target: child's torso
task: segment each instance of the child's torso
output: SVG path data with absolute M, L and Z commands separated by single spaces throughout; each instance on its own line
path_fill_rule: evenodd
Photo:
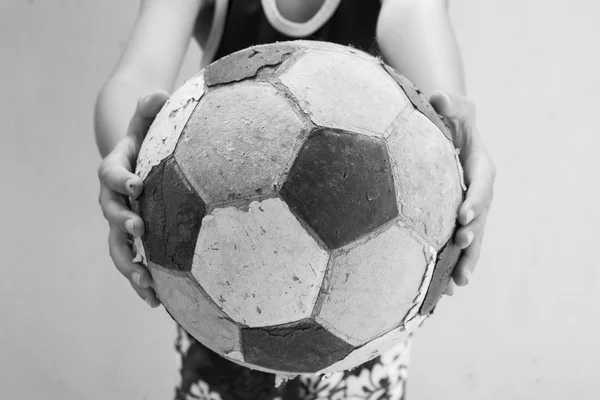
M 297 39 L 307 39 L 327 41 L 345 45 L 350 45 L 372 53 L 377 53 L 375 37 L 376 25 L 381 3 L 377 0 L 211 0 L 198 16 L 194 35 L 204 51 L 203 67 L 214 60 L 241 49 L 254 45 Z

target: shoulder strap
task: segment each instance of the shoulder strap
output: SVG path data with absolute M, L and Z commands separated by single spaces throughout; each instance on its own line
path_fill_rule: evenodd
M 211 7 L 213 12 L 211 25 L 207 40 L 203 46 L 202 51 L 201 68 L 203 68 L 213 61 L 221 43 L 225 27 L 229 4 L 229 0 L 213 0 L 214 6 Z

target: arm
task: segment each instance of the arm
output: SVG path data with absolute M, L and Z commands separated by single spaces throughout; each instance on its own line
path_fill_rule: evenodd
M 403 74 L 428 96 L 436 90 L 460 94 L 465 94 L 465 88 L 462 63 L 458 46 L 447 10 L 446 0 L 387 0 L 383 2 L 377 26 L 377 41 L 385 59 L 388 64 Z
M 190 41 L 197 16 L 203 4 L 204 0 L 142 0 L 140 12 L 125 50 L 110 77 L 101 89 L 97 99 L 95 114 L 95 131 L 97 144 L 103 160 L 98 169 L 100 184 L 99 202 L 104 216 L 109 223 L 109 252 L 115 266 L 129 282 L 138 295 L 152 307 L 158 306 L 159 302 L 151 286 L 152 282 L 151 276 L 143 265 L 133 262 L 133 254 L 129 244 L 128 233 L 139 238 L 144 232 L 144 224 L 141 218 L 128 208 L 125 200 L 126 196 L 138 197 L 143 189 L 143 183 L 139 177 L 132 173 L 142 140 L 156 115 L 168 97 L 168 93 L 172 88 Z
M 134 112 L 138 98 L 160 89 L 170 92 L 178 75 L 181 64 L 189 45 L 197 15 L 204 1 L 200 0 L 143 0 L 138 17 L 126 47 L 113 72 L 101 89 L 97 98 L 95 113 L 95 126 L 96 142 L 102 157 L 105 157 L 125 134 L 130 119 Z
M 487 152 L 475 124 L 475 107 L 465 96 L 465 88 L 462 63 L 458 47 L 448 14 L 446 0 L 385 0 L 382 6 L 377 28 L 377 40 L 386 62 L 403 74 L 425 93 L 438 113 L 445 117 L 451 128 L 455 145 L 460 151 L 460 160 L 463 167 L 465 182 L 468 188 L 466 197 L 458 212 L 458 221 L 460 225 L 455 234 L 454 241 L 463 250 L 453 273 L 454 282 L 460 286 L 467 285 L 479 258 L 485 225 L 493 194 L 493 185 L 495 178 L 495 166 Z M 449 285 L 447 293 L 452 294 L 453 286 Z

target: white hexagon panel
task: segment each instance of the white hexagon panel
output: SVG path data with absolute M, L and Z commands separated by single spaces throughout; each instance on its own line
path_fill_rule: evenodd
M 429 282 L 426 282 L 429 269 L 433 267 L 432 259 L 436 256 L 430 252 L 430 246 L 415 234 L 410 228 L 397 220 L 377 230 L 371 235 L 333 253 L 320 297 L 315 312 L 315 320 L 337 336 L 356 346 L 360 346 L 403 323 L 411 310 L 415 309 L 423 298 Z
M 295 111 L 291 105 L 274 86 L 263 82 L 250 83 L 243 82 L 218 88 L 210 92 L 197 107 L 181 137 L 175 153 L 175 158 L 191 184 L 208 205 L 224 204 L 233 201 L 273 195 L 280 181 L 292 162 L 296 152 L 309 132 L 309 122 Z
M 185 330 L 213 351 L 223 354 L 232 354 L 235 358 L 237 354 L 241 354 L 241 346 L 239 326 L 230 320 L 226 314 L 206 295 L 191 274 L 164 269 L 156 264 L 150 262 L 148 267 L 153 279 L 156 293 L 159 299 L 175 320 L 179 322 Z
M 299 222 L 290 211 L 287 205 L 277 197 L 258 202 L 252 202 L 246 210 L 233 207 L 217 208 L 203 219 L 192 265 L 192 274 L 220 308 L 236 321 L 251 327 L 269 326 L 294 322 L 310 316 L 319 292 L 329 257 L 329 253 L 317 241 Z
M 419 111 L 414 111 L 402 125 L 398 127 L 387 139 L 390 158 L 393 165 L 395 188 L 402 219 L 430 241 L 438 251 L 448 240 L 456 228 L 457 211 L 462 203 L 463 195 L 459 165 L 453 145 L 440 131 L 434 123 Z
M 279 77 L 282 82 L 296 98 L 303 109 L 316 125 L 381 137 L 398 115 L 406 107 L 413 109 L 409 99 L 376 59 L 368 59 L 356 56 L 332 57 L 331 51 L 312 50 L 308 52 Z M 311 86 L 305 85 L 310 81 Z

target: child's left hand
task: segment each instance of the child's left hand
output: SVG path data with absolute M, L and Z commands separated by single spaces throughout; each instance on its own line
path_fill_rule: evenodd
M 475 125 L 475 106 L 469 99 L 460 95 L 452 95 L 442 92 L 434 92 L 429 99 L 436 110 L 448 123 L 453 135 L 455 147 L 461 150 L 459 156 L 464 172 L 465 183 L 468 189 L 465 200 L 459 209 L 458 220 L 461 226 L 457 231 L 454 238 L 457 245 L 463 250 L 459 260 L 453 272 L 453 279 L 456 285 L 461 286 L 468 284 L 480 255 L 481 248 L 487 216 L 493 196 L 493 188 L 496 172 L 496 167 L 484 146 L 482 139 Z M 455 286 L 450 282 L 446 291 L 451 296 Z

